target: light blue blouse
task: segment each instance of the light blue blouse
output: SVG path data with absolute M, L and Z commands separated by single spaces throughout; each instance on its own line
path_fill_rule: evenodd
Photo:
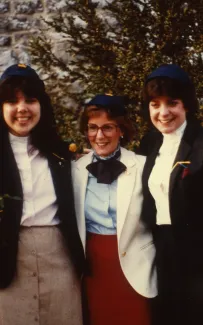
M 116 234 L 117 224 L 116 212 L 117 186 L 117 180 L 116 180 L 110 184 L 97 183 L 97 179 L 93 175 L 89 173 L 87 188 L 86 187 L 85 209 L 86 227 L 87 231 L 98 234 L 109 235 Z

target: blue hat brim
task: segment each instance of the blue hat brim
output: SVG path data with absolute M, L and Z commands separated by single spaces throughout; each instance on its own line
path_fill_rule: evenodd
M 10 66 L 3 72 L 3 73 L 0 78 L 0 81 L 3 81 L 9 78 L 10 77 L 17 76 L 26 77 L 30 77 L 41 80 L 39 77 L 39 76 L 34 69 L 27 65 L 21 64 L 15 64 Z
M 191 83 L 191 80 L 188 75 L 182 68 L 175 64 L 165 64 L 152 71 L 152 73 L 146 78 L 146 82 L 147 82 L 155 78 L 164 77 L 166 77 L 177 80 L 183 83 Z
M 108 108 L 112 111 L 116 111 L 114 112 L 118 114 L 124 115 L 126 114 L 126 110 L 124 101 L 124 97 L 120 96 L 114 96 L 106 95 L 100 94 L 102 95 L 97 95 L 87 103 L 86 102 L 86 106 L 99 106 L 103 107 Z

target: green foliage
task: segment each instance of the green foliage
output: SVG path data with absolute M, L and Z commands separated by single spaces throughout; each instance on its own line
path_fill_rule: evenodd
M 199 98 L 202 96 L 203 84 L 202 78 L 203 70 L 203 25 L 202 20 L 203 0 L 186 0 L 183 4 L 182 0 L 114 0 L 101 7 L 100 2 L 96 3 L 91 0 L 67 1 L 67 9 L 65 13 L 60 12 L 46 22 L 46 30 L 31 40 L 30 50 L 33 63 L 37 65 L 43 74 L 47 75 L 46 82 L 48 91 L 51 95 L 55 109 L 60 132 L 66 140 L 80 144 L 84 142 L 77 128 L 77 120 L 81 103 L 99 93 L 111 93 L 119 95 L 127 95 L 131 101 L 129 108 L 132 119 L 137 129 L 137 134 L 135 140 L 131 145 L 137 144 L 146 127 L 140 116 L 140 94 L 146 75 L 154 68 L 163 63 L 177 63 L 186 70 L 194 80 Z M 57 54 L 54 47 L 55 43 L 50 35 L 51 30 L 60 38 L 63 43 L 66 54 L 65 59 Z M 71 103 L 67 102 L 69 98 L 73 99 Z

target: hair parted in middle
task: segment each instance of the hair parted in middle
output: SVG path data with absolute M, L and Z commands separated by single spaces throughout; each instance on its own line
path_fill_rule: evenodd
M 45 90 L 44 83 L 39 79 L 31 77 L 17 76 L 11 76 L 6 79 L 0 82 L 0 105 L 1 113 L 0 122 L 2 131 L 7 133 L 8 129 L 3 117 L 2 111 L 3 103 L 9 100 L 15 99 L 17 91 L 21 91 L 27 98 L 35 98 L 39 101 L 40 105 L 40 110 L 41 114 L 40 119 L 37 125 L 31 130 L 30 134 L 31 142 L 42 154 L 46 154 L 54 150 L 59 140 L 56 130 L 56 125 L 54 117 L 53 109 L 50 98 Z

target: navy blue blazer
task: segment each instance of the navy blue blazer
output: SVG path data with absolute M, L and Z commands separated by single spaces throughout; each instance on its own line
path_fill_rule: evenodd
M 0 288 L 6 288 L 11 283 L 16 271 L 16 259 L 18 251 L 18 241 L 23 204 L 23 192 L 19 172 L 7 134 L 1 134 L 0 149 L 0 196 L 7 194 L 11 197 L 17 197 L 21 199 L 5 198 L 3 211 L 0 212 Z M 58 208 L 58 215 L 61 221 L 60 228 L 64 236 L 66 243 L 79 276 L 80 276 L 83 271 L 84 265 L 84 253 L 77 227 L 74 204 L 71 175 L 70 153 L 68 151 L 67 146 L 61 142 L 55 152 L 57 156 L 51 153 L 47 156 L 57 198 Z
M 201 321 L 203 321 L 202 307 L 203 299 L 203 129 L 198 121 L 188 122 L 181 140 L 174 164 L 181 161 L 189 161 L 191 162 L 186 169 L 178 163 L 171 173 L 169 187 L 169 205 L 171 221 L 171 225 L 161 226 L 156 225 L 156 207 L 154 199 L 149 191 L 148 180 L 152 170 L 161 145 L 162 145 L 163 137 L 161 133 L 154 132 L 150 140 L 151 147 L 148 151 L 152 152 L 147 157 L 143 173 L 143 190 L 144 198 L 141 218 L 151 230 L 153 234 L 156 251 L 156 255 L 155 262 L 157 267 L 158 281 L 158 291 L 162 307 L 165 299 L 164 324 L 177 324 L 184 323 L 189 319 L 194 321 L 201 313 Z M 157 312 L 160 313 L 161 306 Z
M 185 173 L 184 169 L 181 165 L 177 165 L 173 170 L 170 177 L 169 192 L 169 202 L 171 221 L 172 225 L 198 228 L 199 226 L 203 227 L 203 219 L 200 215 L 202 210 L 203 194 L 203 129 L 199 123 L 196 121 L 192 123 L 188 123 L 185 130 L 173 165 L 179 161 L 189 161 L 192 163 L 188 167 L 187 173 Z M 147 158 L 143 173 L 143 179 L 144 201 L 142 215 L 143 220 L 152 228 L 156 223 L 156 209 L 154 200 L 148 188 L 148 180 L 154 165 L 158 153 L 163 141 L 163 138 L 162 134 L 157 132 L 155 137 L 153 133 L 153 144 L 151 140 L 150 146 L 152 146 L 151 151 Z

